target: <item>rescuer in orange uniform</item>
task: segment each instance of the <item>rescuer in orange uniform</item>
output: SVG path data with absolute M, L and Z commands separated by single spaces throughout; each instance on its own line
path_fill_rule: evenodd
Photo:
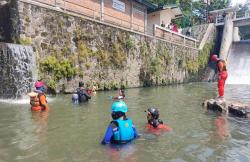
M 224 60 L 220 59 L 219 59 L 217 55 L 213 54 L 211 57 L 211 60 L 216 62 L 216 65 L 218 73 L 218 88 L 219 98 L 223 98 L 224 96 L 224 90 L 225 82 L 228 76 L 227 70 L 226 67 L 226 62 Z
M 46 98 L 44 91 L 45 91 L 44 83 L 41 81 L 36 81 L 35 86 L 36 90 L 33 92 L 29 93 L 30 99 L 31 110 L 38 111 L 48 111 L 49 109 Z

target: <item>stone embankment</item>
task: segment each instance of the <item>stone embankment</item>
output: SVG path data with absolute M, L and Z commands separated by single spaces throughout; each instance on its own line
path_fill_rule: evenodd
M 36 54 L 37 66 L 39 70 L 38 76 L 43 79 L 51 89 L 57 92 L 63 92 L 68 93 L 73 92 L 79 81 L 82 80 L 89 86 L 96 85 L 99 90 L 106 90 L 119 88 L 122 84 L 126 87 L 135 87 L 174 84 L 187 82 L 192 78 L 197 81 L 193 76 L 197 76 L 198 72 L 206 66 L 209 53 L 213 47 L 211 43 L 207 43 L 201 52 L 197 49 L 176 44 L 133 32 L 124 30 L 94 21 L 88 20 L 80 16 L 75 16 L 59 11 L 34 5 L 17 0 L 10 5 L 11 32 L 11 40 L 16 43 L 28 45 L 32 46 Z

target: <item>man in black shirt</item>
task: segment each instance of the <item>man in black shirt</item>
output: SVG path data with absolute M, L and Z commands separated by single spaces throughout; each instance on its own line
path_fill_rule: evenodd
M 90 98 L 91 100 L 91 97 L 84 88 L 84 83 L 83 82 L 79 82 L 79 88 L 77 88 L 76 92 L 77 90 L 78 99 L 79 103 L 83 102 L 87 102 Z

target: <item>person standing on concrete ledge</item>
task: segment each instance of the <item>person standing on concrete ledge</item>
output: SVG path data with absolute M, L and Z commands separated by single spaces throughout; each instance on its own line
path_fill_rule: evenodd
M 219 59 L 217 55 L 214 54 L 211 56 L 211 60 L 216 62 L 216 64 L 218 75 L 218 92 L 219 94 L 218 99 L 223 99 L 224 97 L 224 90 L 225 82 L 228 76 L 227 70 L 226 67 L 226 62 L 224 60 L 220 59 Z

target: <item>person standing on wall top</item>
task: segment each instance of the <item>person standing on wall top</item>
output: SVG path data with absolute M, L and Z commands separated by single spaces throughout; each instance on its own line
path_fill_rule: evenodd
M 228 75 L 226 67 L 226 62 L 224 60 L 220 59 L 219 59 L 217 55 L 213 54 L 211 57 L 211 60 L 215 62 L 216 62 L 216 64 L 218 75 L 218 91 L 219 95 L 218 97 L 219 99 L 223 99 L 224 97 L 224 90 L 225 82 L 228 76 Z
M 83 102 L 87 102 L 90 98 L 91 100 L 91 97 L 84 88 L 84 84 L 81 80 L 81 82 L 79 82 L 79 86 L 76 91 L 77 91 L 78 98 L 78 102 L 80 103 Z
M 166 24 L 165 26 L 164 20 L 163 22 L 162 20 L 161 27 L 165 28 Z
M 33 90 L 35 91 L 28 94 L 30 96 L 30 100 L 31 110 L 36 111 L 48 111 L 49 109 L 46 98 L 44 91 L 45 93 L 45 87 L 43 82 L 39 80 L 35 82 L 35 86 L 36 90 Z

